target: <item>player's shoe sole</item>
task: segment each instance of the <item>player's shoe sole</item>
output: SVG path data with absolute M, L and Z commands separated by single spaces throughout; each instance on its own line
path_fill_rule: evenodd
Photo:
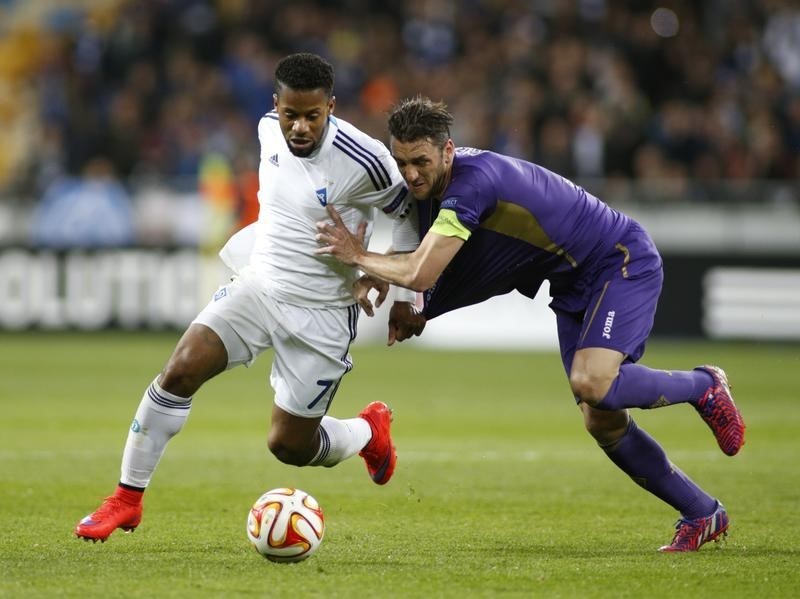
M 387 483 L 391 478 L 395 469 L 397 458 L 396 450 L 391 438 L 392 411 L 384 402 L 372 402 L 358 415 L 369 423 L 372 433 L 372 437 L 369 443 L 363 448 L 359 454 L 365 461 L 371 479 L 377 484 L 382 485 Z
M 75 535 L 87 541 L 97 542 L 98 541 L 105 542 L 110 535 L 118 528 L 126 532 L 132 532 L 140 524 L 142 515 L 142 504 L 135 505 L 127 503 L 115 496 L 110 496 L 104 500 L 103 504 L 94 512 L 82 519 L 75 529 Z
M 697 411 L 712 431 L 721 450 L 728 456 L 732 456 L 738 453 L 744 443 L 745 425 L 740 412 L 734 403 L 725 372 L 720 367 L 706 365 L 695 368 L 709 373 L 713 379 L 713 383 L 704 393 L 695 405 Z
M 662 552 L 687 552 L 696 551 L 704 544 L 712 541 L 718 542 L 726 537 L 729 524 L 729 519 L 726 511 L 721 503 L 717 502 L 717 506 L 714 512 L 708 516 L 692 520 L 680 519 L 676 526 L 676 532 L 671 543 L 658 549 Z

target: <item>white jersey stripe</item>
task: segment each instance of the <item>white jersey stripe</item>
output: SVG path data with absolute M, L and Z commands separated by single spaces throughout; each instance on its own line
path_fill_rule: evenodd
M 340 130 L 337 134 L 336 138 L 368 161 L 374 170 L 378 178 L 381 182 L 384 188 L 390 184 L 391 179 L 386 169 L 375 154 L 371 152 L 363 146 L 359 144 L 351 137 Z
M 376 178 L 377 174 L 373 166 L 372 166 L 362 157 L 359 154 L 348 147 L 337 137 L 333 142 L 333 146 L 341 150 L 341 151 L 363 167 L 367 173 L 372 183 L 375 190 L 379 191 L 386 188 L 384 181 Z

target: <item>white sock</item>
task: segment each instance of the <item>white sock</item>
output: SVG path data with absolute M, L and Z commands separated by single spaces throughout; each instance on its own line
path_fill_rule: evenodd
M 181 430 L 190 412 L 192 398 L 182 398 L 165 391 L 157 384 L 157 377 L 144 393 L 128 435 L 122 458 L 120 482 L 131 486 L 145 488 L 149 483 L 152 475 L 170 439 Z
M 320 447 L 316 456 L 310 461 L 309 465 L 331 467 L 352 456 L 361 450 L 371 439 L 372 433 L 368 422 L 364 419 L 359 417 L 343 420 L 336 419 L 325 415 L 319 425 Z

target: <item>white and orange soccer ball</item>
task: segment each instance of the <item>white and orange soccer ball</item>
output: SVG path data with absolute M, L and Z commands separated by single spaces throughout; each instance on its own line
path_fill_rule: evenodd
M 325 528 L 323 511 L 315 498 L 300 489 L 288 488 L 276 488 L 265 493 L 256 500 L 249 513 L 247 523 L 247 535 L 254 548 L 264 557 L 275 562 L 296 562 L 306 559 L 318 549 L 322 541 Z

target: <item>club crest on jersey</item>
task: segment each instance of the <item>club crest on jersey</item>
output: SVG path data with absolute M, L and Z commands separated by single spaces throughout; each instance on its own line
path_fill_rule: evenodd
M 327 204 L 327 188 L 316 189 L 316 196 L 318 200 L 322 206 L 326 206 Z
M 274 154 L 269 158 L 269 162 L 275 165 L 275 166 L 279 166 L 278 155 L 279 154 Z

